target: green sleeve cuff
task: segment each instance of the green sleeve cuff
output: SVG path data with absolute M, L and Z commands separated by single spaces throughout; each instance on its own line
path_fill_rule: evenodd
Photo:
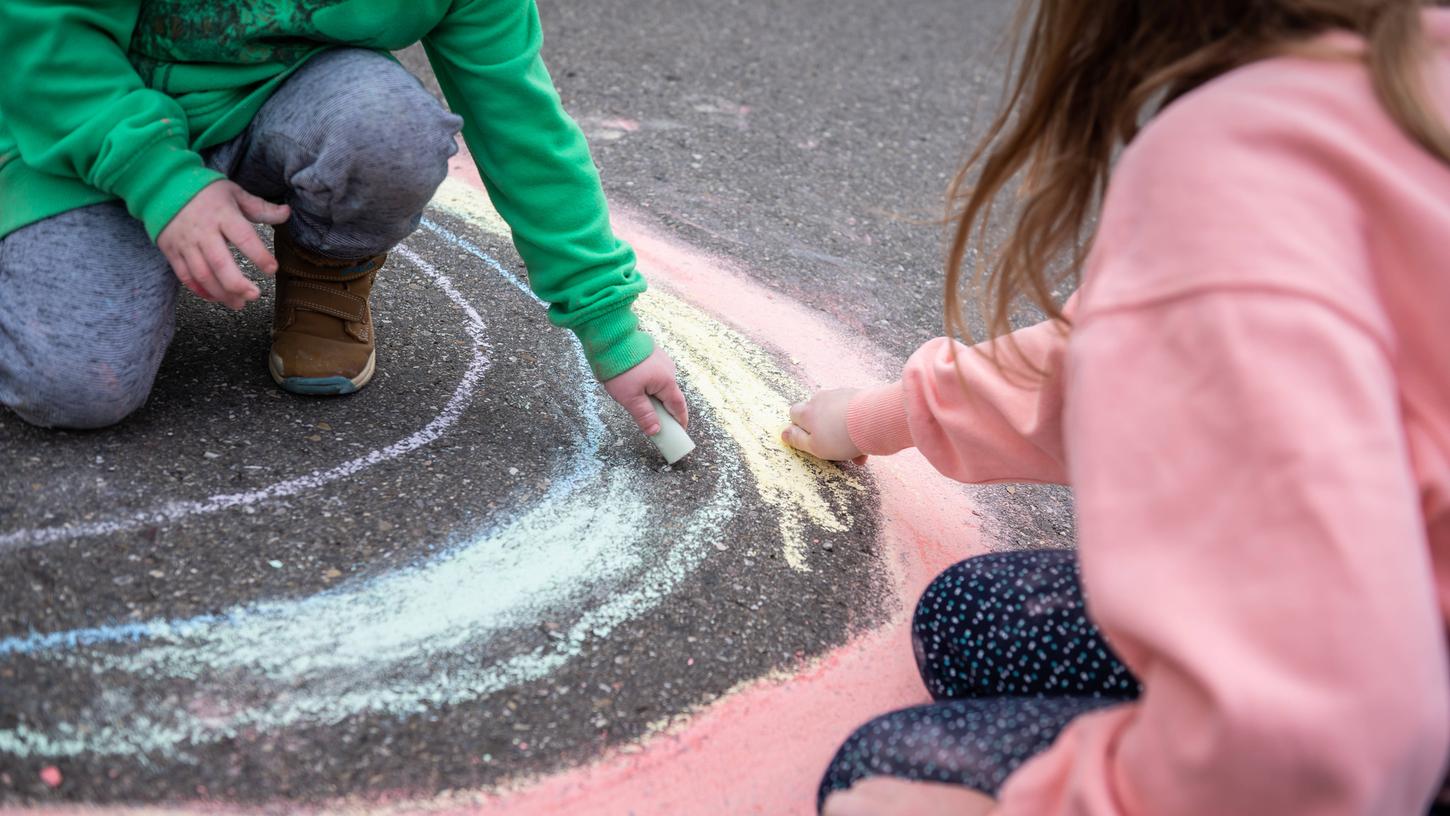
M 638 328 L 638 319 L 628 305 L 605 313 L 572 329 L 579 339 L 595 376 L 601 381 L 610 379 L 632 368 L 645 360 L 653 352 L 654 344 L 650 336 Z
M 182 207 L 207 185 L 226 178 L 223 174 L 206 167 L 198 153 L 169 140 L 156 143 L 135 156 L 110 186 L 110 190 L 124 201 L 132 215 L 142 222 L 153 242 Z

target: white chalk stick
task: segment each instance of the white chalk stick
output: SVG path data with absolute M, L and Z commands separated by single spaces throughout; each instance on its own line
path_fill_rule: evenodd
M 668 464 L 673 465 L 694 450 L 695 444 L 685 431 L 660 401 L 651 396 L 650 401 L 656 412 L 661 424 L 660 432 L 648 438 L 665 458 Z

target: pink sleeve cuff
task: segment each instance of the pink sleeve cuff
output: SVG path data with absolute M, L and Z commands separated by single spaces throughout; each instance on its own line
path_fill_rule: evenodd
M 914 445 L 907 419 L 906 392 L 901 381 L 891 384 L 864 390 L 855 395 L 849 403 L 846 420 L 849 438 L 863 453 L 875 455 L 892 454 Z

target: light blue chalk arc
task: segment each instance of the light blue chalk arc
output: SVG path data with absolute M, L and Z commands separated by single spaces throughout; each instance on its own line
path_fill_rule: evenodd
M 333 724 L 361 714 L 406 717 L 469 701 L 550 675 L 625 622 L 654 608 L 705 559 L 709 537 L 725 525 L 736 505 L 737 466 L 728 458 L 709 470 L 717 484 L 699 493 L 709 499 L 685 513 L 681 534 L 660 551 L 638 546 L 641 530 L 651 529 L 637 474 L 648 469 L 605 468 L 599 454 L 604 436 L 596 389 L 584 388 L 584 425 L 564 447 L 547 491 L 530 507 L 503 519 L 414 565 L 297 600 L 253 602 L 221 613 L 177 621 L 157 620 L 0 639 L 0 657 L 51 660 L 88 669 L 107 685 L 78 716 L 67 722 L 0 729 L 0 752 L 23 756 L 67 757 L 86 753 L 188 762 L 196 758 L 187 750 L 249 731 L 275 731 L 295 726 Z M 541 618 L 559 625 L 546 644 L 504 655 L 502 634 L 536 625 Z M 430 221 L 426 228 L 476 258 L 527 294 L 528 286 L 476 246 Z M 145 691 L 178 680 L 186 690 L 173 706 L 157 707 Z M 405 247 L 398 253 L 443 286 L 448 279 Z M 586 383 L 588 366 L 576 345 L 575 360 Z

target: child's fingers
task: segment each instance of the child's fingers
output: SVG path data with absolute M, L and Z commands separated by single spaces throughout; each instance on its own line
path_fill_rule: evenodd
M 203 300 L 210 302 L 211 298 L 196 282 L 184 260 L 179 257 L 168 256 L 168 260 L 171 265 L 176 276 L 184 287 Z
M 647 396 L 642 393 L 635 397 L 630 399 L 623 404 L 641 430 L 648 436 L 652 436 L 660 432 L 661 425 Z
M 282 204 L 274 204 L 238 188 L 236 192 L 236 200 L 243 214 L 250 222 L 278 225 L 286 222 L 291 214 L 289 206 Z
M 189 272 L 194 282 L 206 292 L 207 299 L 212 301 L 225 302 L 227 297 L 225 292 L 216 280 L 209 264 L 206 260 L 200 249 L 193 247 L 185 251 L 184 259 Z
M 226 294 L 225 300 L 229 308 L 239 310 L 249 301 L 259 297 L 259 290 L 239 269 L 225 241 L 218 237 L 204 244 L 203 251 L 218 283 Z
M 688 406 L 682 391 L 675 380 L 671 378 L 661 391 L 656 392 L 655 396 L 661 401 L 674 419 L 683 427 L 688 428 L 689 419 L 688 414 Z
M 789 415 L 793 424 L 802 428 L 808 428 L 810 424 L 808 417 L 808 402 L 802 402 L 791 405 L 789 411 Z
M 249 223 L 238 220 L 229 220 L 221 226 L 223 233 L 228 241 L 257 266 L 260 271 L 269 276 L 275 275 L 278 264 L 274 257 Z
M 797 425 L 792 424 L 782 431 L 782 440 L 791 447 L 814 455 L 812 440 L 809 433 Z

